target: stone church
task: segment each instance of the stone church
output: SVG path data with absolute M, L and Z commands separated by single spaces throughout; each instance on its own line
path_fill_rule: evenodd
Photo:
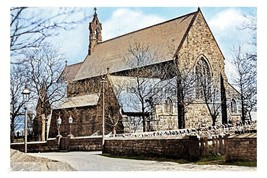
M 225 71 L 225 59 L 199 7 L 197 11 L 151 26 L 104 41 L 102 41 L 102 25 L 95 11 L 92 21 L 89 24 L 89 41 L 88 54 L 83 62 L 66 66 L 61 76 L 61 80 L 67 82 L 67 97 L 58 107 L 53 109 L 49 137 L 56 137 L 60 128 L 60 134 L 64 136 L 71 134 L 75 136 L 86 136 L 102 134 L 103 113 L 105 121 L 105 134 L 114 133 L 123 133 L 162 130 L 171 130 L 183 128 L 196 128 L 210 125 L 225 124 L 239 120 L 240 114 L 238 106 L 239 94 L 237 90 L 229 84 Z M 62 121 L 59 127 L 57 123 L 59 117 Z M 74 122 L 69 123 L 70 116 Z

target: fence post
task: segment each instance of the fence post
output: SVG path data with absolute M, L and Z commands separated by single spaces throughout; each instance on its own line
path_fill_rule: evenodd
M 220 155 L 224 155 L 224 150 L 225 146 L 223 142 L 223 137 L 221 134 L 219 137 L 219 153 Z
M 215 136 L 215 155 L 218 155 L 219 151 L 219 143 L 218 136 Z
M 202 136 L 200 139 L 200 156 L 205 156 L 205 152 L 204 139 Z
M 208 156 L 209 154 L 209 150 L 208 139 L 206 136 L 204 139 L 204 146 L 205 144 L 204 150 L 205 148 L 204 152 L 205 156 Z
M 216 152 L 215 143 L 215 138 L 216 137 L 212 136 L 212 149 L 213 155 L 217 154 L 214 152 Z

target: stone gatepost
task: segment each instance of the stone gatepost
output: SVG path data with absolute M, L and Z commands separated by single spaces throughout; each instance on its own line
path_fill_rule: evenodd
M 191 161 L 195 161 L 199 160 L 200 156 L 199 138 L 196 136 L 189 136 L 188 147 L 188 160 Z
M 59 150 L 60 151 L 66 152 L 69 151 L 70 137 L 63 137 L 60 139 Z

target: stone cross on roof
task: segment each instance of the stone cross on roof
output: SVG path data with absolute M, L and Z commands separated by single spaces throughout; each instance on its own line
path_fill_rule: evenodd
M 97 8 L 95 6 L 94 11 L 95 11 L 94 15 L 97 15 L 96 10 L 97 12 Z

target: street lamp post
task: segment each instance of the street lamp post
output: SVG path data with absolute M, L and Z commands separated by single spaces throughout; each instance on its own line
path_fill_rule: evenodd
M 30 91 L 27 87 L 27 85 L 25 85 L 25 87 L 22 93 L 23 97 L 24 104 L 25 110 L 25 116 L 24 131 L 24 137 L 25 151 L 24 149 L 25 153 L 27 153 L 27 133 L 28 135 L 27 130 L 28 130 L 27 125 L 27 103 L 29 99 Z
M 71 137 L 72 136 L 71 133 L 71 126 L 73 122 L 73 119 L 70 115 L 69 119 L 70 131 L 69 137 L 70 136 Z
M 107 82 L 103 76 L 101 81 L 100 81 L 102 84 L 102 148 L 104 147 L 104 143 L 105 127 L 105 105 L 104 107 L 105 103 L 105 97 L 104 99 L 105 88 L 104 84 Z
M 62 120 L 59 115 L 59 118 L 57 120 L 57 124 L 58 132 L 58 136 L 60 136 L 60 127 Z

